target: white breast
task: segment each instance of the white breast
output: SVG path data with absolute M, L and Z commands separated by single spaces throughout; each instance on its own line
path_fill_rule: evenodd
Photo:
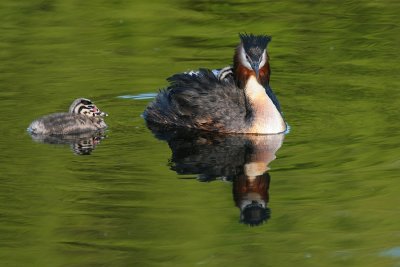
M 258 82 L 255 76 L 251 76 L 246 85 L 245 90 L 247 96 L 254 111 L 253 117 L 254 116 L 253 122 L 248 130 L 248 134 L 249 133 L 272 134 L 284 132 L 286 129 L 286 125 L 280 113 L 275 106 L 272 101 L 265 92 L 265 88 L 260 84 Z

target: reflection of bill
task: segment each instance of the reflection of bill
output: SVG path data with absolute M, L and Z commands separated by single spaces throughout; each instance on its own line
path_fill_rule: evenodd
M 67 135 L 40 135 L 32 134 L 31 136 L 34 141 L 41 143 L 60 145 L 64 145 L 69 144 L 74 154 L 81 155 L 90 155 L 92 152 L 100 142 L 100 141 L 106 137 L 104 132 L 93 132 L 81 134 Z
M 240 219 L 241 222 L 252 226 L 258 225 L 264 222 L 270 218 L 270 210 L 267 206 L 269 198 L 269 191 L 270 176 L 267 172 L 263 174 L 256 176 L 250 176 L 242 175 L 238 176 L 233 179 L 233 196 L 236 206 L 241 210 Z
M 270 218 L 270 210 L 267 206 L 269 199 L 268 188 L 269 190 L 270 176 L 268 173 L 270 162 L 275 159 L 275 154 L 282 144 L 284 138 L 284 134 L 271 135 L 219 135 L 205 132 L 183 131 L 173 131 L 161 130 L 150 125 L 148 125 L 157 138 L 167 141 L 172 151 L 171 165 L 171 169 L 180 174 L 198 174 L 197 179 L 203 182 L 208 182 L 216 180 L 223 180 L 233 182 L 233 196 L 235 204 L 240 210 L 240 222 L 248 225 L 255 226 L 261 224 Z

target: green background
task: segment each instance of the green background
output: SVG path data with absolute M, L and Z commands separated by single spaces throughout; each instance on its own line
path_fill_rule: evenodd
M 400 266 L 400 237 L 399 130 L 399 89 L 400 1 L 186 1 L 75 1 L 1 0 L 0 8 L 0 266 Z M 201 67 L 220 68 L 231 63 L 239 32 L 270 34 L 273 39 L 269 46 L 272 70 L 271 85 L 280 100 L 283 111 L 291 129 L 271 166 L 270 203 L 272 218 L 260 227 L 249 227 L 239 223 L 239 211 L 232 200 L 232 184 L 220 181 L 202 184 L 194 179 L 183 179 L 169 168 L 170 151 L 166 143 L 155 139 L 140 116 L 150 99 L 137 100 L 130 96 L 156 92 L 167 84 L 165 79 L 172 74 Z M 105 118 L 110 130 L 90 156 L 75 156 L 68 145 L 58 146 L 33 142 L 25 130 L 31 121 L 44 114 L 66 111 L 74 98 L 88 97 L 111 116 Z

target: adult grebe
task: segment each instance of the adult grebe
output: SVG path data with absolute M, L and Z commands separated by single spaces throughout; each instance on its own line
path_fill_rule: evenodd
M 83 98 L 79 98 L 74 100 L 69 109 L 69 113 L 55 113 L 40 118 L 32 122 L 27 130 L 32 134 L 41 135 L 53 135 L 76 134 L 94 131 L 102 130 L 108 127 L 107 126 L 102 118 L 108 114 L 101 111 L 96 107 L 91 100 Z
M 237 46 L 234 56 L 232 68 L 225 68 L 216 73 L 207 69 L 201 69 L 197 72 L 182 73 L 174 75 L 168 79 L 170 86 L 160 91 L 154 102 L 150 103 L 142 115 L 149 124 L 153 123 L 171 127 L 191 128 L 224 133 L 245 133 L 272 134 L 284 132 L 287 127 L 281 113 L 279 103 L 269 84 L 270 72 L 269 57 L 267 51 L 267 44 L 271 41 L 271 37 L 266 35 L 240 34 L 241 43 Z

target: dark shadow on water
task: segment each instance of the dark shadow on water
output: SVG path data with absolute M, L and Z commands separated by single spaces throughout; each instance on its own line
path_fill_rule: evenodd
M 102 139 L 106 138 L 105 132 L 90 132 L 88 133 L 69 135 L 41 135 L 31 134 L 32 140 L 33 140 L 39 143 L 43 143 L 57 145 L 70 145 L 71 149 L 75 155 L 90 155 Z
M 167 142 L 172 152 L 171 163 L 171 169 L 175 171 L 179 174 L 197 174 L 198 181 L 203 182 L 209 182 L 217 180 L 228 181 L 232 183 L 233 191 L 233 197 L 235 204 L 240 210 L 240 222 L 249 225 L 254 226 L 259 225 L 267 221 L 270 217 L 271 212 L 267 205 L 269 200 L 269 192 L 270 176 L 268 172 L 269 169 L 268 164 L 275 159 L 275 154 L 282 144 L 284 138 L 284 134 L 272 135 L 222 135 L 213 133 L 187 130 L 180 130 L 164 129 L 154 125 L 147 125 L 156 137 Z

